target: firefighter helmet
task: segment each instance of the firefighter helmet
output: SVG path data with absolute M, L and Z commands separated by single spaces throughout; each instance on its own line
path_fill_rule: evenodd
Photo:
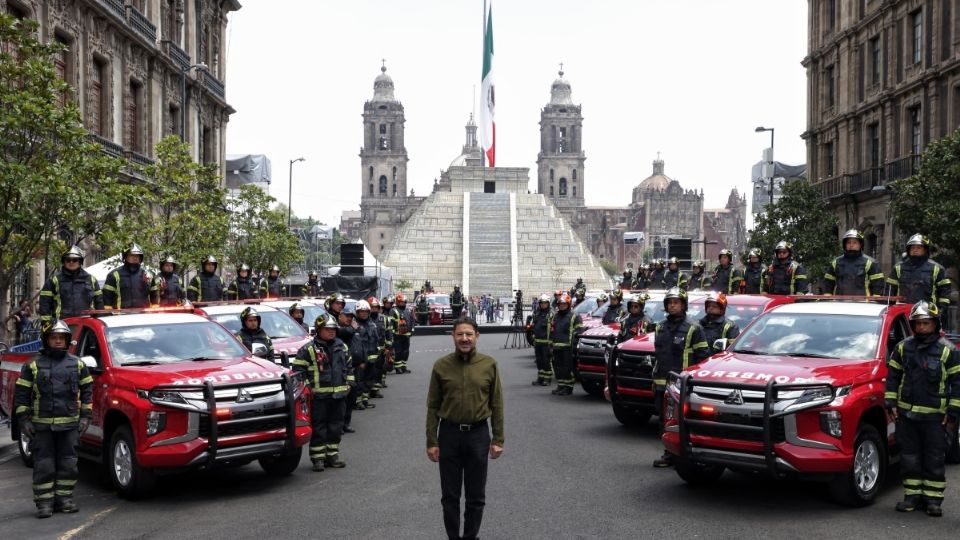
M 354 307 L 354 312 L 365 311 L 371 311 L 371 307 L 370 303 L 365 300 L 359 300 Z
M 727 303 L 727 298 L 725 293 L 716 291 L 710 291 L 705 298 L 704 303 L 705 307 L 708 302 L 712 302 L 718 304 L 722 309 L 724 313 L 726 311 Z
M 271 272 L 277 272 L 279 275 L 280 271 L 281 271 L 279 266 L 275 264 L 271 266 L 270 271 Z
M 638 304 L 643 311 L 646 301 L 650 298 L 648 293 L 640 293 L 638 294 L 634 294 L 628 295 L 626 303 L 628 310 L 629 310 L 631 304 Z
M 670 257 L 668 260 L 668 266 L 671 265 L 679 265 L 679 261 L 677 257 L 673 256 L 675 257 Z
M 381 307 L 381 303 L 379 299 L 375 296 L 370 296 L 367 300 L 367 301 L 371 308 L 379 308 Z
M 324 308 L 328 311 L 330 311 L 333 304 L 339 302 L 346 305 L 344 296 L 340 293 L 335 292 L 326 298 L 324 302 Z
M 916 303 L 911 309 L 909 317 L 911 323 L 914 321 L 928 319 L 934 320 L 936 324 L 934 332 L 939 334 L 941 327 L 940 310 L 936 304 L 922 300 L 922 301 Z
M 622 288 L 617 288 L 611 292 L 611 298 L 615 298 L 618 299 L 622 301 L 624 297 L 624 294 Z
M 543 303 L 544 302 L 549 303 L 551 300 L 550 295 L 543 293 L 545 294 L 541 294 L 539 298 L 539 302 Z
M 250 266 L 245 263 L 242 263 L 237 266 L 237 272 L 238 274 L 243 271 L 245 271 L 249 272 L 250 270 Z
M 906 248 L 909 252 L 909 247 L 914 245 L 918 245 L 923 246 L 929 253 L 930 246 L 930 242 L 929 238 L 924 235 L 918 233 L 913 235 L 908 239 L 906 243 Z
M 167 255 L 161 262 L 161 266 L 168 263 L 172 264 L 175 272 L 179 265 L 175 258 L 171 255 Z
M 718 259 L 723 256 L 727 256 L 731 261 L 733 257 L 733 253 L 731 249 L 725 248 L 719 251 L 718 255 Z
M 302 305 L 298 302 L 294 302 L 288 309 L 288 312 L 292 317 L 295 311 L 300 311 L 302 314 L 306 312 L 305 311 Z
M 45 347 L 49 347 L 47 341 L 50 336 L 54 334 L 61 334 L 65 335 L 68 346 L 72 336 L 72 333 L 68 325 L 62 320 L 57 319 L 44 326 L 41 336 L 42 343 Z
M 609 296 L 605 293 L 602 293 L 598 295 L 598 302 L 601 303 L 607 302 L 609 300 Z
M 70 249 L 62 254 L 61 258 L 61 262 L 65 263 L 67 259 L 78 259 L 82 262 L 84 258 L 84 254 L 82 250 L 77 246 L 73 245 Z
M 141 247 L 137 244 L 133 243 L 124 251 L 122 255 L 125 262 L 128 256 L 132 255 L 136 255 L 140 257 L 141 263 L 144 257 L 144 253 Z
M 398 304 L 402 303 L 405 305 L 407 301 L 406 296 L 404 293 L 398 293 L 395 298 L 394 303 Z
M 558 299 L 557 298 L 557 303 L 558 307 L 561 304 L 565 304 L 569 306 L 571 303 L 571 298 L 569 294 L 567 293 L 562 293 Z
M 320 331 L 325 328 L 331 328 L 335 330 L 340 327 L 335 317 L 330 314 L 325 313 L 320 315 L 315 319 L 314 324 L 315 331 L 319 335 Z
M 841 240 L 841 248 L 845 249 L 846 244 L 846 240 L 853 239 L 858 240 L 862 249 L 864 241 L 864 237 L 862 233 L 856 229 L 849 229 L 843 236 Z
M 692 265 L 693 268 L 705 268 L 705 262 L 701 260 L 696 260 Z
M 782 240 L 775 245 L 774 251 L 775 253 L 779 251 L 784 250 L 788 252 L 789 254 L 793 255 L 793 244 L 789 242 Z
M 214 269 L 215 271 L 218 266 L 218 262 L 216 258 L 212 255 L 208 255 L 208 256 L 204 258 L 201 262 L 201 270 L 205 264 L 210 263 L 214 265 Z
M 663 299 L 663 304 L 666 309 L 667 304 L 670 299 L 680 299 L 686 309 L 688 298 L 687 292 L 679 287 L 672 287 L 668 289 Z
M 248 306 L 241 312 L 240 317 L 241 322 L 243 322 L 247 319 L 252 317 L 256 318 L 259 324 L 261 321 L 261 317 L 256 309 L 252 306 Z
M 748 254 L 748 258 L 751 258 L 755 256 L 759 259 L 760 258 L 762 258 L 762 250 L 759 248 L 754 247 L 749 250 Z
M 314 270 L 310 270 L 308 273 L 308 279 L 311 278 L 316 278 L 318 275 L 316 271 Z

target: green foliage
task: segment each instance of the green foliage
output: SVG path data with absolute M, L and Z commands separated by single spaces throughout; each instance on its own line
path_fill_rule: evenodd
M 616 279 L 620 279 L 622 276 L 615 262 L 608 259 L 600 259 L 599 262 L 600 265 L 603 269 L 610 277 Z
M 169 136 L 158 143 L 155 149 L 156 163 L 137 169 L 145 181 L 134 184 L 140 200 L 124 209 L 122 227 L 105 232 L 99 239 L 106 254 L 119 253 L 133 242 L 139 243 L 146 253 L 146 261 L 156 265 L 166 254 L 172 254 L 178 261 L 182 270 L 199 265 L 199 261 L 209 253 L 222 259 L 229 228 L 229 218 L 225 190 L 220 187 L 220 178 L 215 166 L 200 165 L 191 159 L 189 146 L 175 136 Z
M 892 183 L 893 196 L 890 211 L 899 232 L 905 237 L 915 233 L 926 234 L 934 245 L 947 251 L 938 255 L 939 262 L 950 265 L 956 264 L 960 245 L 960 231 L 955 222 L 960 213 L 960 129 L 932 143 L 925 150 L 919 172 L 913 176 Z
M 288 229 L 286 213 L 279 209 L 269 208 L 276 200 L 255 186 L 245 185 L 240 188 L 238 195 L 230 199 L 228 203 L 231 218 L 229 239 L 227 245 L 227 255 L 230 260 L 237 263 L 244 262 L 256 269 L 267 270 L 274 264 L 278 265 L 282 272 L 288 272 L 292 264 L 303 261 L 303 255 L 297 237 Z
M 394 285 L 396 289 L 396 292 L 400 292 L 412 290 L 413 284 L 408 280 L 404 279 L 396 282 Z
M 60 79 L 54 64 L 54 56 L 64 48 L 60 43 L 40 43 L 37 22 L 30 20 L 19 20 L 0 12 L 0 210 L 0 298 L 5 298 L 14 279 L 36 259 L 60 250 L 67 243 L 76 242 L 111 227 L 120 206 L 134 191 L 121 182 L 120 174 L 125 162 L 105 155 L 87 136 L 70 87 Z M 0 316 L 5 313 L 5 304 L 0 310 Z
M 767 262 L 773 258 L 773 247 L 783 239 L 794 245 L 794 258 L 805 265 L 811 284 L 819 283 L 832 259 L 841 252 L 835 230 L 838 225 L 837 218 L 831 211 L 817 189 L 805 181 L 797 180 L 786 183 L 783 187 L 783 197 L 769 208 L 767 212 L 756 216 L 754 228 L 750 232 L 750 247 L 761 247 Z

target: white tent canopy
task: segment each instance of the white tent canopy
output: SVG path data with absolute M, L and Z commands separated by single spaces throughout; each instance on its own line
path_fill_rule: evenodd
M 85 268 L 85 270 L 96 278 L 101 286 L 103 285 L 108 275 L 114 270 L 122 266 L 122 260 L 120 255 L 115 255 L 96 264 Z M 156 269 L 146 265 L 143 268 L 153 273 L 157 273 Z

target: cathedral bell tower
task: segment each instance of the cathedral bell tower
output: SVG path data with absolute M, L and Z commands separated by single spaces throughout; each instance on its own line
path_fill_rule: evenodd
M 545 195 L 560 209 L 584 207 L 585 186 L 584 179 L 584 169 L 585 155 L 582 148 L 582 121 L 581 106 L 573 103 L 571 96 L 571 87 L 568 81 L 563 78 L 562 64 L 559 76 L 552 84 L 550 102 L 542 109 L 540 125 L 541 133 L 541 147 L 538 157 L 538 192 Z
M 378 255 L 390 241 L 404 219 L 408 201 L 407 180 L 407 166 L 408 158 L 404 142 L 404 107 L 395 97 L 393 79 L 386 73 L 385 60 L 380 73 L 374 81 L 374 97 L 364 103 L 363 115 L 363 145 L 360 151 L 361 165 L 361 201 L 362 239 L 373 254 Z

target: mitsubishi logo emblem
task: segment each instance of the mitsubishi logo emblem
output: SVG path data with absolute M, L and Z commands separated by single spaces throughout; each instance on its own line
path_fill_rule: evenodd
M 736 405 L 743 405 L 744 402 L 742 394 L 739 389 L 735 389 L 729 394 L 725 397 L 724 402 L 725 404 Z
M 244 388 L 240 388 L 237 393 L 236 402 L 239 403 L 248 403 L 254 401 L 254 397 Z

